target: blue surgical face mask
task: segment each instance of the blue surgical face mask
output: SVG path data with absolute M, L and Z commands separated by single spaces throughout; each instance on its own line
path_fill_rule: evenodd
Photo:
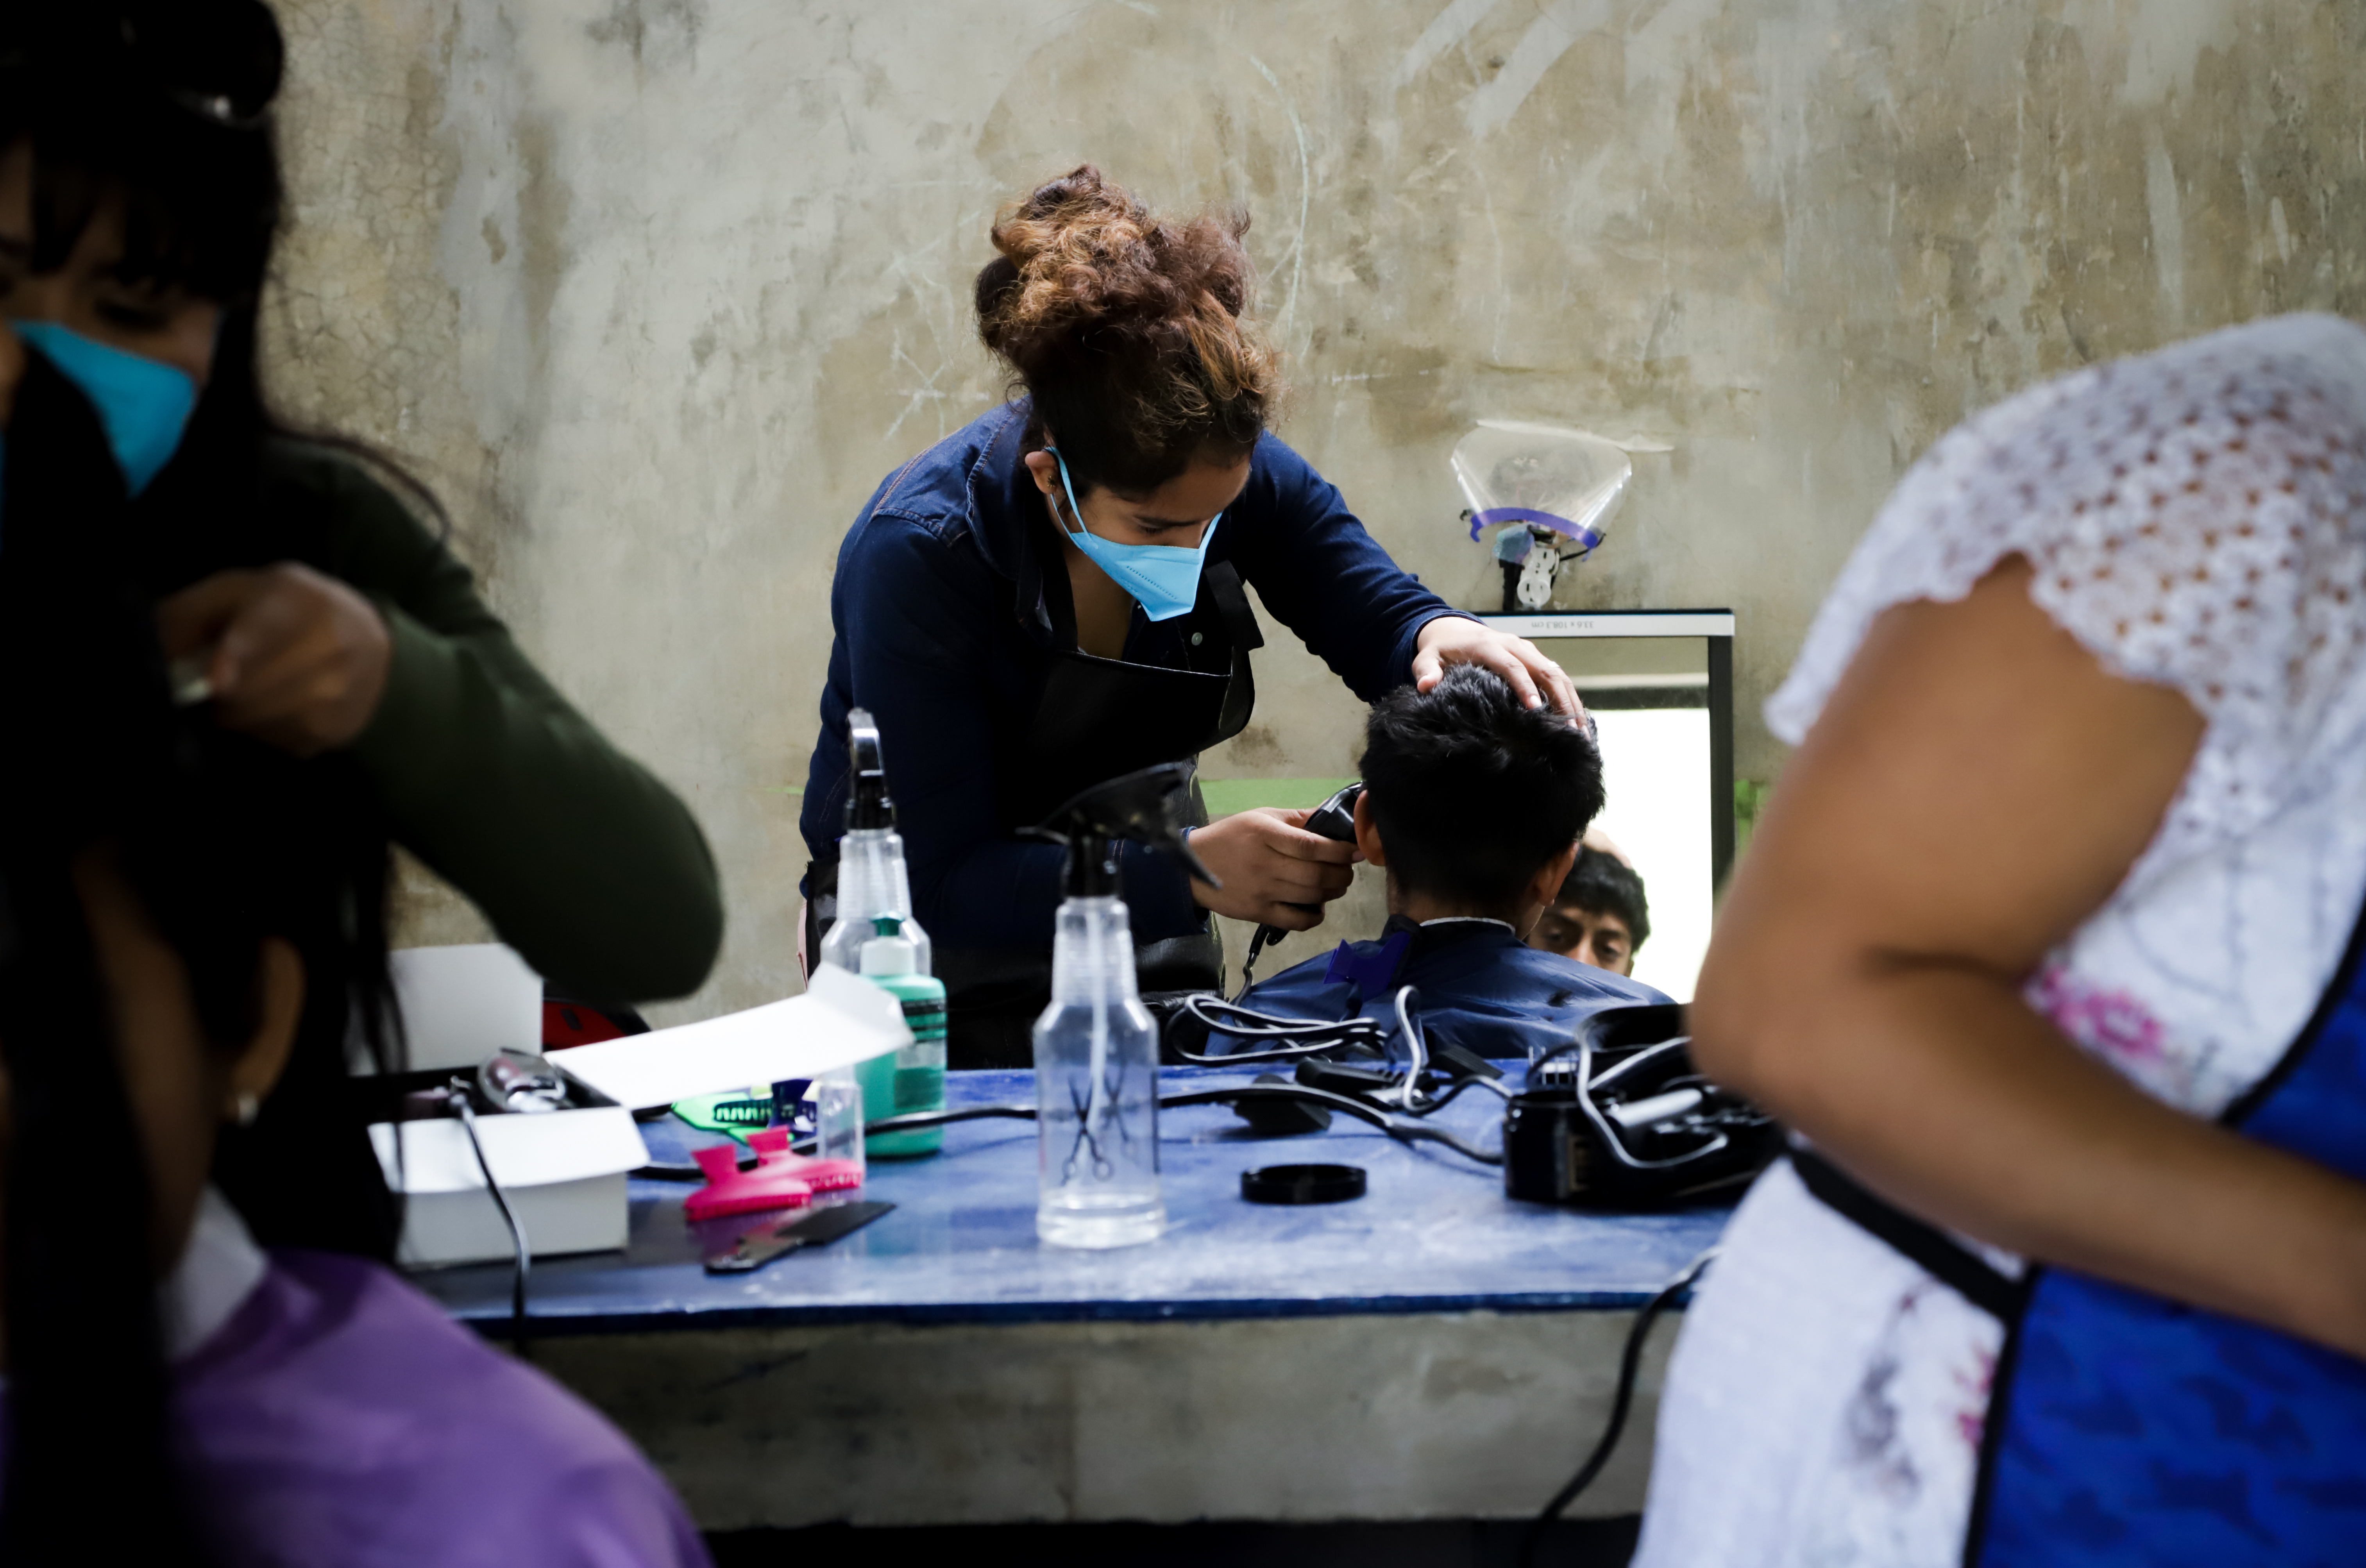
M 21 321 L 9 323 L 18 337 L 47 358 L 93 405 L 132 497 L 142 493 L 169 462 L 178 447 L 198 398 L 196 381 L 182 369 L 95 341 L 53 321 Z
M 1058 465 L 1063 487 L 1077 528 L 1065 536 L 1140 604 L 1150 621 L 1165 621 L 1189 613 L 1195 604 L 1203 560 L 1223 513 L 1209 521 L 1196 548 L 1124 544 L 1104 539 L 1085 527 L 1065 462 L 1056 448 L 1045 447 Z

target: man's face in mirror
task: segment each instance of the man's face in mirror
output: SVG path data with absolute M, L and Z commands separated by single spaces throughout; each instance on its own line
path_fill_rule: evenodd
M 1583 909 L 1564 903 L 1547 909 L 1530 936 L 1530 945 L 1624 976 L 1632 976 L 1634 942 L 1625 920 L 1614 914 Z

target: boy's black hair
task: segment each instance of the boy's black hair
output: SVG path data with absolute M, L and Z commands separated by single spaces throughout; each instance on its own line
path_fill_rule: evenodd
M 1368 719 L 1361 774 L 1391 874 L 1403 888 L 1484 907 L 1508 903 L 1540 868 L 1566 851 L 1603 807 L 1605 797 L 1599 752 L 1584 728 L 1549 706 L 1527 709 L 1501 677 L 1477 665 L 1451 666 L 1428 694 L 1402 686 L 1373 705 Z
M 1591 914 L 1616 916 L 1627 928 L 1631 940 L 1631 951 L 1639 951 L 1651 931 L 1645 887 L 1638 873 L 1615 856 L 1593 848 L 1583 848 L 1554 901 L 1556 906 L 1572 907 Z

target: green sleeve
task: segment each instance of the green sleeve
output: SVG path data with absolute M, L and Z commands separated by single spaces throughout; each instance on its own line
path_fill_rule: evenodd
M 721 944 L 723 912 L 715 864 L 695 820 L 673 792 L 608 742 L 532 665 L 477 593 L 469 572 L 405 506 L 351 463 L 307 455 L 304 488 L 325 492 L 330 569 L 377 604 L 391 634 L 391 668 L 377 711 L 350 750 L 378 790 L 397 840 L 477 904 L 501 936 L 551 982 L 590 998 L 630 1002 L 686 995 L 704 981 Z

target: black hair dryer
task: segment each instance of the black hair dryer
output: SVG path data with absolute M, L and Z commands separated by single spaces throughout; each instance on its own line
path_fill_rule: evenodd
M 1342 787 L 1312 811 L 1303 826 L 1305 830 L 1334 841 L 1351 842 L 1355 840 L 1355 805 L 1366 787 L 1360 781 Z M 1285 935 L 1280 927 L 1261 923 L 1254 933 L 1244 962 L 1241 989 L 1236 995 L 1245 994 L 1253 981 L 1254 966 L 1264 949 Z M 1319 914 L 1321 906 L 1291 906 Z
M 1066 843 L 1068 852 L 1065 893 L 1069 897 L 1112 896 L 1118 893 L 1117 843 L 1131 840 L 1177 858 L 1194 877 L 1218 887 L 1222 884 L 1188 845 L 1182 808 L 1194 770 L 1190 762 L 1165 763 L 1115 778 L 1085 790 L 1056 808 L 1030 836 Z

